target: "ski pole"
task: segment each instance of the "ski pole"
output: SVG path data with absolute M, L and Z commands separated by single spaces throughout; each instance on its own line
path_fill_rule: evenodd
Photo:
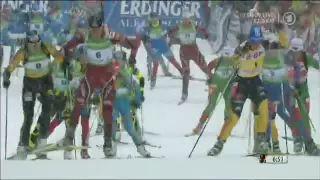
M 5 103 L 6 103 L 5 107 L 6 105 L 5 120 L 5 160 L 7 160 L 7 148 L 8 132 L 8 89 L 6 89 L 6 98 Z
M 288 149 L 288 141 L 287 130 L 287 126 L 285 121 L 284 122 L 285 139 L 286 149 L 286 154 L 289 154 Z M 283 109 L 284 112 L 282 113 L 287 113 L 286 110 L 284 98 L 283 89 L 283 84 L 282 82 L 281 89 L 282 106 L 284 106 Z
M 204 126 L 201 131 L 191 151 L 189 154 L 188 158 L 190 158 L 191 157 L 193 152 L 197 145 L 205 129 L 213 114 L 214 109 L 208 117 L 207 121 L 205 122 Z M 222 95 L 220 95 L 219 99 L 218 99 L 216 104 L 219 104 L 220 100 L 222 99 L 223 95 L 228 87 L 234 79 L 234 78 L 236 75 L 238 71 L 238 69 L 236 69 L 232 75 L 230 77 L 228 81 L 226 86 L 224 88 L 222 92 Z
M 201 130 L 199 135 L 195 143 L 194 144 L 193 148 L 192 148 L 190 153 L 189 154 L 188 158 L 190 158 L 191 157 L 194 150 L 198 143 L 198 142 L 200 139 L 208 123 L 212 116 L 214 109 L 213 110 L 209 115 L 207 120 L 204 125 L 204 126 Z M 222 58 L 220 58 L 216 61 L 218 61 L 216 67 L 217 70 L 220 65 L 222 60 Z M 221 98 L 221 95 L 217 100 L 217 104 L 218 104 Z M 223 91 L 225 91 L 229 84 L 228 85 L 229 81 L 228 81 L 227 85 L 224 89 Z M 232 77 L 232 75 L 230 78 L 231 81 Z M 217 72 L 215 71 L 216 72 L 212 75 L 215 76 L 213 75 Z
M 143 106 L 141 103 L 141 110 L 140 111 L 141 115 L 140 120 L 141 118 L 141 135 L 143 138 L 144 134 L 144 124 L 143 111 Z
M 247 150 L 248 154 L 250 154 L 250 150 L 251 142 L 252 136 L 251 138 L 252 134 L 252 116 L 253 110 L 252 106 L 252 102 L 251 100 L 249 104 L 250 106 L 250 110 L 247 122 L 247 125 L 246 130 L 248 130 L 248 145 Z

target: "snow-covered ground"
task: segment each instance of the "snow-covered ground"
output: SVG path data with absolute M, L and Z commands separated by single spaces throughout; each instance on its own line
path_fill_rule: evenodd
M 142 114 L 145 130 L 161 134 L 159 136 L 145 135 L 146 140 L 157 145 L 162 145 L 161 149 L 146 147 L 154 156 L 166 156 L 162 159 L 150 159 L 108 160 L 102 159 L 103 151 L 95 147 L 102 144 L 102 136 L 90 137 L 90 144 L 93 148 L 89 150 L 93 160 L 62 161 L 62 152 L 51 152 L 48 156 L 54 160 L 48 161 L 4 161 L 5 139 L 5 91 L 1 89 L 1 179 L 80 179 L 137 178 L 141 179 L 162 178 L 176 178 L 197 179 L 214 178 L 229 179 L 233 178 L 238 179 L 320 179 L 320 157 L 288 157 L 288 163 L 280 165 L 260 164 L 256 158 L 248 158 L 242 157 L 253 147 L 251 142 L 249 149 L 247 121 L 250 117 L 247 103 L 241 119 L 235 128 L 222 153 L 219 157 L 207 157 L 206 153 L 214 144 L 223 122 L 223 113 L 224 101 L 220 102 L 204 134 L 190 159 L 188 157 L 197 137 L 185 138 L 184 134 L 189 133 L 196 124 L 207 102 L 206 85 L 202 82 L 191 81 L 188 101 L 181 106 L 177 105 L 181 95 L 182 80 L 175 80 L 168 78 L 160 77 L 154 90 L 150 91 L 147 84 L 145 96 L 146 100 L 143 106 Z M 14 73 L 9 93 L 7 150 L 8 156 L 14 153 L 18 142 L 21 125 L 23 121 L 23 115 L 21 105 L 21 88 L 23 71 L 19 69 L 18 73 Z M 320 126 L 320 114 L 319 110 L 320 96 L 319 72 L 310 69 L 309 80 L 311 99 L 311 117 L 316 128 Z M 138 155 L 134 145 L 118 145 L 118 156 Z M 137 56 L 138 66 L 146 76 L 146 57 L 145 50 L 141 48 Z M 63 137 L 65 127 L 61 124 L 49 138 L 49 142 L 54 142 Z M 210 50 L 206 44 L 201 46 L 201 50 L 205 55 L 208 62 L 215 56 L 210 54 Z M 203 73 L 191 62 L 192 75 L 198 77 L 204 77 Z M 284 136 L 284 123 L 280 118 L 277 122 L 280 136 Z M 76 143 L 81 144 L 81 125 L 78 126 Z M 126 133 L 122 133 L 122 141 L 132 142 Z M 312 132 L 316 142 L 320 143 L 319 133 Z M 281 149 L 285 152 L 285 143 L 281 138 Z M 179 57 L 177 47 L 173 47 L 175 56 Z M 170 65 L 170 72 L 179 73 Z M 292 151 L 292 143 L 289 141 L 289 151 Z M 201 44 L 207 43 L 202 41 Z

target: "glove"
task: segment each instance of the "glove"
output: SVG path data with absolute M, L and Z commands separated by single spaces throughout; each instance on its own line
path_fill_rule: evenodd
M 141 101 L 140 103 L 137 101 L 135 101 L 134 104 L 133 104 L 136 109 L 139 109 L 141 106 Z
M 141 40 L 143 43 L 147 43 L 149 41 L 149 37 L 147 35 L 143 35 L 141 36 Z
M 128 62 L 130 65 L 135 64 L 136 64 L 136 58 L 131 54 L 129 58 Z
M 79 76 L 78 78 L 74 78 L 69 82 L 69 86 L 71 89 L 75 89 L 79 87 L 81 79 Z
M 55 97 L 53 92 L 54 91 L 50 89 L 48 90 L 47 91 L 47 99 L 46 97 L 47 102 L 45 103 L 53 103 L 55 101 Z
M 136 93 L 136 95 L 135 99 L 134 104 L 133 104 L 135 108 L 140 108 L 143 100 L 144 99 L 142 93 L 140 92 L 138 93 Z
M 10 83 L 10 78 L 11 74 L 6 68 L 5 71 L 3 73 L 3 87 L 7 89 L 8 88 L 9 88 L 11 81 Z
M 62 33 L 65 35 L 66 35 L 70 34 L 70 32 L 67 28 L 65 31 L 64 29 Z

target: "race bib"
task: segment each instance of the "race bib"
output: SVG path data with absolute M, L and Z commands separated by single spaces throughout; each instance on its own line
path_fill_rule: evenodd
M 179 33 L 179 38 L 182 44 L 191 44 L 195 43 L 196 39 L 196 33 Z
M 26 73 L 27 72 L 41 72 L 48 69 L 49 67 L 50 61 L 51 63 L 50 59 L 46 59 L 46 60 L 35 62 L 28 62 L 24 65 Z
M 128 89 L 126 88 L 119 88 L 116 90 L 116 94 L 119 95 L 123 95 L 128 94 Z
M 288 75 L 286 68 L 282 68 L 280 69 L 275 70 L 271 69 L 264 69 L 262 73 L 264 79 L 272 81 L 284 79 L 283 78 Z
M 88 49 L 87 52 L 88 57 L 89 61 L 89 63 L 102 65 L 107 64 L 112 61 L 113 57 L 113 49 L 111 48 L 106 48 L 108 49 L 100 50 L 94 50 Z
M 218 70 L 214 73 L 218 74 L 216 75 L 222 78 L 226 78 L 230 77 L 233 71 L 234 70 L 228 69 L 224 70 Z
M 44 30 L 44 25 L 42 24 L 30 24 L 30 30 L 36 30 L 38 33 L 42 33 Z
M 68 89 L 68 83 L 67 79 L 58 78 L 54 80 L 54 85 L 55 89 L 61 90 L 65 90 Z
M 79 77 L 80 78 L 75 78 L 71 80 L 73 81 L 70 81 L 69 86 L 70 88 L 74 89 L 79 87 L 80 85 L 81 78 Z

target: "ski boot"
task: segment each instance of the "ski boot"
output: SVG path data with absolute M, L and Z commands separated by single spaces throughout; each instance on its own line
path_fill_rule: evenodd
M 29 150 L 28 146 L 25 146 L 25 145 L 21 143 L 20 145 L 20 142 L 17 148 L 17 152 L 14 158 L 12 159 L 15 160 L 26 160 L 28 155 Z
M 141 128 L 138 121 L 137 120 L 134 124 L 134 129 L 142 138 L 143 134 Z
M 150 84 L 150 90 L 154 89 L 156 85 L 156 77 L 151 77 Z
M 272 145 L 270 136 L 268 136 L 267 135 L 266 140 L 268 147 L 269 151 L 272 152 Z
M 147 73 L 148 81 L 151 81 L 152 71 L 152 61 L 150 57 L 148 55 L 147 57 Z
M 267 140 L 266 135 L 265 133 L 257 133 L 256 137 L 255 138 L 255 142 L 254 142 L 256 146 L 255 153 L 262 153 L 267 154 L 268 152 L 268 144 Z
M 117 150 L 116 143 L 113 142 L 111 137 L 104 137 L 104 140 L 103 151 L 106 158 L 112 158 L 116 156 Z
M 80 151 L 81 159 L 90 159 L 91 158 L 89 154 L 87 149 L 83 149 Z
M 138 145 L 137 148 L 137 152 L 144 158 L 150 158 L 151 156 L 150 152 L 148 152 L 145 148 L 144 144 L 140 144 L 142 145 Z
M 303 138 L 300 136 L 295 136 L 297 137 L 293 137 L 294 146 L 293 149 L 294 153 L 301 153 L 303 148 Z
M 220 154 L 226 141 L 223 141 L 218 139 L 218 140 L 212 148 L 208 151 L 207 156 L 216 156 Z
M 272 142 L 272 152 L 276 154 L 281 154 L 282 153 L 280 149 L 279 142 L 280 141 L 274 141 L 276 142 Z
M 167 77 L 172 77 L 174 75 L 172 73 L 168 72 L 164 72 L 164 76 Z
M 183 93 L 181 99 L 181 101 L 186 101 L 188 97 L 188 93 Z
M 103 128 L 103 123 L 100 121 L 98 125 L 95 133 L 96 135 L 100 135 L 103 134 L 103 130 L 104 126 Z
M 115 142 L 120 142 L 121 140 L 121 131 L 119 130 L 117 130 L 115 134 Z
M 38 128 L 36 126 L 35 128 L 32 132 L 29 139 L 29 145 L 30 149 L 34 149 L 36 146 L 38 139 L 40 133 Z
M 185 137 L 196 136 L 194 135 L 199 135 L 203 127 L 204 126 L 200 123 L 198 123 L 196 127 L 193 129 L 191 133 L 185 135 Z
M 117 129 L 114 137 L 114 141 L 119 143 L 121 140 L 121 117 L 117 117 Z
M 73 142 L 74 136 L 72 135 L 74 132 L 73 128 L 67 128 L 66 130 L 66 134 L 64 138 L 57 142 L 57 147 L 64 147 L 73 145 Z M 64 151 L 64 156 L 63 154 L 64 160 L 71 160 L 73 159 L 72 154 L 72 150 L 66 149 Z
M 37 143 L 36 149 L 38 149 L 45 148 L 47 144 L 47 139 L 39 139 Z M 45 153 L 37 153 L 36 156 L 37 156 L 36 159 L 48 159 L 47 156 L 47 154 Z
M 304 142 L 305 144 L 305 149 L 308 155 L 311 156 L 320 156 L 320 150 L 315 143 L 313 139 L 314 138 L 307 138 L 307 140 L 306 138 Z

